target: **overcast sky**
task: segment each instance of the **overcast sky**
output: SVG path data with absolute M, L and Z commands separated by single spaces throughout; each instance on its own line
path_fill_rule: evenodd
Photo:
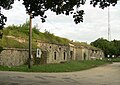
M 37 18 L 33 19 L 33 25 L 37 25 L 41 32 L 44 32 L 45 29 L 58 36 L 64 37 L 69 39 L 71 40 L 83 42 L 87 42 L 89 43 L 97 39 L 102 37 L 106 39 L 108 38 L 108 10 L 106 7 L 104 10 L 97 7 L 95 8 L 91 5 L 89 5 L 89 1 L 87 1 L 87 3 L 83 6 L 80 8 L 83 9 L 85 11 L 84 20 L 84 22 L 76 25 L 73 20 L 72 16 L 59 15 L 55 15 L 55 13 L 49 11 L 46 13 L 48 16 L 45 23 L 41 23 L 40 17 L 35 17 Z M 25 23 L 29 18 L 30 17 L 26 14 L 24 6 L 20 3 L 16 1 L 14 5 L 13 4 L 13 9 L 12 9 L 8 11 L 3 11 L 3 12 L 8 18 L 8 22 L 7 20 L 6 26 L 14 24 L 17 25 Z M 120 2 L 118 2 L 118 4 L 114 7 L 110 7 L 110 16 L 111 34 L 111 40 L 115 39 L 120 40 L 120 6 Z

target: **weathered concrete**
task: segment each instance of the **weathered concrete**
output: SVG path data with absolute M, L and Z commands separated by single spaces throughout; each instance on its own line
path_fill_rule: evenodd
M 33 73 L 17 72 L 6 72 L 0 71 L 0 85 L 120 85 L 120 63 L 113 63 L 115 64 L 110 64 L 103 66 L 95 68 L 88 70 L 76 72 L 62 73 Z

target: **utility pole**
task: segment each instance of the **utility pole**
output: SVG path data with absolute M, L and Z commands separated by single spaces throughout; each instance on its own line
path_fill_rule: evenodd
M 29 70 L 31 67 L 31 62 L 32 50 L 32 17 L 30 12 L 29 17 L 30 21 L 29 26 L 29 52 L 28 65 Z

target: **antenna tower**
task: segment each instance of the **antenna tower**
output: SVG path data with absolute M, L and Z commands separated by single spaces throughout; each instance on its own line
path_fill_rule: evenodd
M 111 36 L 110 23 L 110 8 L 108 6 L 108 41 L 111 41 Z

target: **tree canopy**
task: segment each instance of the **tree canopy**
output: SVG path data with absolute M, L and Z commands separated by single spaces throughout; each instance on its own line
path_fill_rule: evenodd
M 84 5 L 86 1 L 87 0 L 23 0 L 23 5 L 25 6 L 26 10 L 27 13 L 32 15 L 31 19 L 32 18 L 34 18 L 36 16 L 40 16 L 43 23 L 44 21 L 45 23 L 45 18 L 47 18 L 47 14 L 46 16 L 45 13 L 47 10 L 51 10 L 51 11 L 56 13 L 56 15 L 63 14 L 67 15 L 72 14 L 73 14 L 74 22 L 77 24 L 81 22 L 83 22 L 83 18 L 84 10 L 79 9 L 81 5 Z M 15 0 L 0 0 L 0 25 L 1 29 L 5 24 L 6 20 L 6 18 L 1 12 L 1 8 L 6 9 L 4 10 L 8 10 L 12 8 L 12 4 L 13 4 Z M 95 7 L 96 5 L 100 5 L 98 6 L 103 9 L 108 6 L 113 5 L 114 7 L 116 3 L 117 5 L 117 0 L 90 0 L 90 4 L 91 4 Z M 76 7 L 76 9 L 73 8 Z M 17 0 L 19 1 L 21 0 Z M 77 11 L 74 11 L 75 10 Z
M 7 17 L 5 17 L 1 12 L 2 7 L 3 9 L 8 10 L 12 8 L 11 4 L 15 3 L 14 2 L 14 0 L 0 0 L 0 29 L 2 29 L 5 24 L 6 20 L 7 22 Z
M 120 54 L 120 41 L 118 40 L 109 41 L 105 39 L 101 38 L 98 39 L 93 42 L 91 42 L 91 45 L 99 48 L 103 50 L 105 55 L 105 56 L 110 55 L 114 55 L 119 56 Z

